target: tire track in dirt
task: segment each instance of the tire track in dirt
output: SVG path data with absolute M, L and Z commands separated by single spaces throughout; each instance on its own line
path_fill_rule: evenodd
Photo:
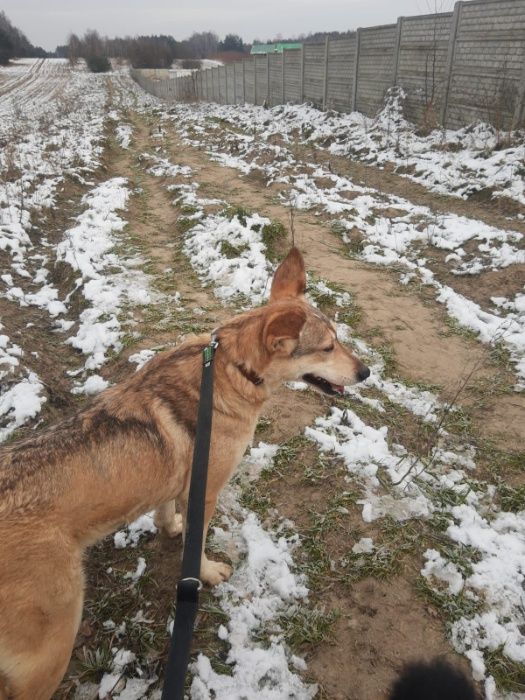
M 399 284 L 393 273 L 348 258 L 344 244 L 312 215 L 304 212 L 295 212 L 296 241 L 304 254 L 308 269 L 319 276 L 341 285 L 354 295 L 363 315 L 357 330 L 368 337 L 373 345 L 391 345 L 401 375 L 411 381 L 441 387 L 442 398 L 450 397 L 474 367 L 478 368 L 471 378 L 471 383 L 477 381 L 488 387 L 481 398 L 475 387 L 463 391 L 460 403 L 470 410 L 479 434 L 493 438 L 506 448 L 521 449 L 525 435 L 525 396 L 517 394 L 496 394 L 490 391 L 491 377 L 503 371 L 492 362 L 489 348 L 472 339 L 452 333 L 446 323 L 446 313 L 430 297 L 422 298 Z M 174 130 L 169 130 L 172 161 L 192 167 L 204 193 L 240 204 L 287 224 L 289 217 L 288 209 L 276 201 L 277 187 L 267 188 L 253 178 L 240 176 L 238 171 L 215 163 L 208 158 L 204 151 L 183 144 Z

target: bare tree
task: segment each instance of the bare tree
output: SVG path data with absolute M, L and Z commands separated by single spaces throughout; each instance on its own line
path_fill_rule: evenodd
M 68 47 L 67 54 L 69 63 L 73 68 L 78 61 L 80 57 L 81 49 L 81 42 L 79 38 L 76 34 L 71 34 L 68 39 Z

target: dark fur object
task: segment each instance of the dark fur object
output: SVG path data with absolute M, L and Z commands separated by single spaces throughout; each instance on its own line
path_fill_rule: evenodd
M 411 663 L 405 666 L 400 676 L 393 685 L 390 692 L 389 700 L 478 700 L 478 696 L 471 682 L 462 671 L 441 659 L 436 659 L 428 663 L 424 662 Z

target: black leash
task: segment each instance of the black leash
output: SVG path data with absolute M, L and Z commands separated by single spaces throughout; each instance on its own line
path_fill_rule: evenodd
M 190 650 L 195 618 L 198 610 L 199 592 L 203 586 L 200 580 L 200 570 L 203 536 L 206 488 L 212 420 L 213 396 L 213 361 L 218 342 L 213 334 L 210 344 L 203 349 L 203 365 L 193 457 L 182 565 L 181 578 L 177 586 L 177 604 L 161 700 L 183 700 L 185 678 L 190 656 Z

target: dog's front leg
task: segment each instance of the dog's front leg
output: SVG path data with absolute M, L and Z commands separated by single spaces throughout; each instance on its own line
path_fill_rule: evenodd
M 170 500 L 157 507 L 154 516 L 154 522 L 157 528 L 165 532 L 170 537 L 174 537 L 182 533 L 183 529 L 183 518 L 181 514 L 177 513 L 175 500 Z
M 205 547 L 209 524 L 215 510 L 217 499 L 210 501 L 206 501 L 205 508 L 205 523 L 203 537 L 203 543 L 201 559 L 201 580 L 210 586 L 214 586 L 224 581 L 229 579 L 232 573 L 232 567 L 223 562 L 213 561 L 208 559 L 205 552 Z
M 205 552 L 205 545 L 210 521 L 216 508 L 217 498 L 210 500 L 206 500 L 205 507 L 203 538 L 203 542 L 201 558 L 201 565 L 200 578 L 202 582 L 210 586 L 214 586 L 230 578 L 232 571 L 232 567 L 223 562 L 219 562 L 208 559 Z M 187 513 L 187 505 L 181 501 L 181 509 L 183 513 Z M 183 532 L 183 538 L 184 540 L 186 523 L 184 521 Z

